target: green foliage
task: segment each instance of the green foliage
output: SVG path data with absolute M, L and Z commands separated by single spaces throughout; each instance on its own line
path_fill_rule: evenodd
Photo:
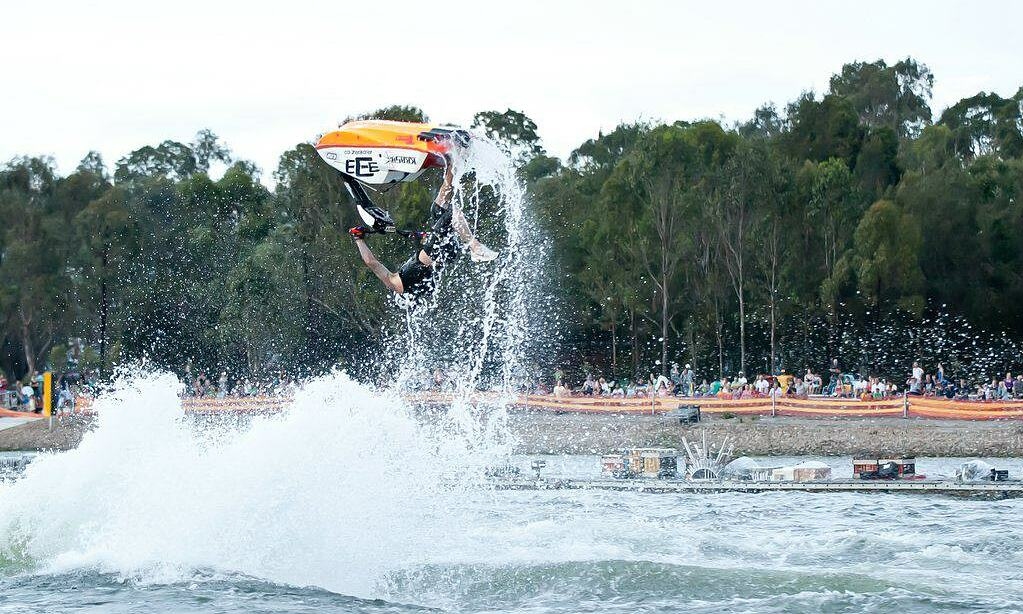
M 523 166 L 535 158 L 544 155 L 544 150 L 541 145 L 535 122 L 521 112 L 509 109 L 503 112 L 491 111 L 480 112 L 475 115 L 471 124 L 473 128 L 482 128 L 486 135 L 497 142 L 516 162 L 519 166 Z
M 371 112 L 360 115 L 354 118 L 347 118 L 345 122 L 355 119 L 363 120 L 370 119 L 424 123 L 429 121 L 428 116 L 418 107 L 407 105 L 392 105 Z
M 872 370 L 879 359 L 875 332 L 892 326 L 921 327 L 934 309 L 947 311 L 973 326 L 1023 336 L 1023 88 L 1009 99 L 983 92 L 952 105 L 930 126 L 932 75 L 927 67 L 909 58 L 891 66 L 882 61 L 845 64 L 821 99 L 809 92 L 787 105 L 764 105 L 731 129 L 714 122 L 626 123 L 583 142 L 564 162 L 545 153 L 536 123 L 517 110 L 479 112 L 472 121 L 514 155 L 531 200 L 532 217 L 546 240 L 558 310 L 551 322 L 568 363 L 590 363 L 607 375 L 633 377 L 667 369 L 673 361 L 693 363 L 701 379 L 764 368 L 816 369 L 833 355 Z M 107 370 L 118 362 L 141 360 L 178 370 L 189 360 L 195 372 L 229 369 L 233 374 L 269 375 L 283 368 L 313 373 L 339 364 L 356 370 L 379 340 L 388 295 L 353 250 L 345 229 L 359 222 L 341 181 L 307 143 L 283 152 L 268 191 L 253 164 L 239 160 L 207 129 L 187 144 L 172 140 L 140 147 L 116 162 L 112 178 L 101 157 L 92 151 L 64 178 L 47 158 L 15 158 L 0 169 L 0 304 L 3 308 L 4 370 L 18 377 L 48 362 L 59 368 L 71 338 L 84 340 L 81 368 Z M 440 184 L 436 172 L 377 196 L 404 226 L 421 227 Z M 359 117 L 426 122 L 421 108 L 395 105 Z M 375 245 L 381 260 L 393 266 L 410 255 L 410 245 L 395 240 Z M 495 206 L 485 193 L 480 207 Z
M 901 136 L 916 136 L 931 120 L 931 110 L 929 106 L 934 78 L 927 66 L 918 63 L 910 57 L 889 67 L 882 59 L 871 63 L 855 62 L 843 66 L 841 72 L 830 79 L 830 93 L 847 98 L 858 114 L 861 123 L 872 129 L 887 128 Z
M 918 221 L 892 201 L 880 200 L 871 206 L 860 221 L 854 235 L 854 249 L 839 262 L 837 275 L 841 276 L 847 269 L 855 279 L 856 286 L 871 306 L 876 306 L 886 301 L 895 303 L 907 311 L 918 314 L 922 313 L 924 305 L 922 292 L 924 279 L 919 263 L 919 255 L 922 244 L 922 232 Z
M 979 156 L 994 155 L 1019 158 L 1023 154 L 1023 86 L 1012 98 L 1004 99 L 996 94 L 982 92 L 974 96 L 960 101 L 941 114 L 940 124 L 948 127 L 953 135 L 953 142 L 957 153 L 965 160 L 971 160 Z

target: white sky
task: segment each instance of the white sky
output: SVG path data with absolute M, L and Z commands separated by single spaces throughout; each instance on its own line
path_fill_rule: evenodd
M 807 89 L 826 90 L 829 77 L 847 61 L 883 58 L 890 63 L 910 55 L 930 66 L 935 76 L 934 113 L 983 89 L 1009 97 L 1023 84 L 1023 2 L 728 2 L 578 1 L 451 2 L 429 1 L 234 2 L 211 0 L 72 2 L 17 0 L 4 3 L 0 19 L 0 162 L 21 154 L 54 156 L 62 172 L 70 172 L 89 149 L 100 150 L 109 166 L 133 149 L 169 138 L 188 142 L 199 128 L 211 128 L 238 156 L 258 163 L 268 182 L 282 151 L 334 127 L 343 117 L 395 103 L 420 105 L 433 120 L 467 124 L 478 110 L 517 108 L 535 120 L 549 152 L 562 157 L 595 133 L 635 119 L 747 118 L 765 100 L 782 106 Z

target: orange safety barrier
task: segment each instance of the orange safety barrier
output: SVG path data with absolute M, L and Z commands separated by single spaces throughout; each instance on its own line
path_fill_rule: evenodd
M 972 401 L 950 400 L 931 397 L 909 397 L 908 402 L 908 415 L 914 417 L 950 419 L 980 420 L 1023 419 L 1023 401 Z
M 699 405 L 703 413 L 712 414 L 807 417 L 904 417 L 961 420 L 990 420 L 1023 419 L 1023 401 L 957 401 L 931 397 L 915 397 L 880 400 L 781 397 L 774 402 L 769 398 L 748 398 L 744 399 L 659 397 L 631 398 L 582 396 L 525 395 L 519 397 L 512 407 L 519 410 L 561 413 L 662 414 L 688 404 Z M 192 413 L 218 412 L 269 413 L 283 410 L 291 399 L 285 397 L 256 397 L 200 398 L 184 398 L 181 403 L 185 411 Z M 428 405 L 445 405 L 453 400 L 451 393 L 421 392 L 406 396 L 410 402 Z M 470 402 L 499 401 L 499 394 L 481 392 L 474 395 Z M 0 416 L 33 416 L 25 413 L 0 410 Z M 79 412 L 89 404 L 79 399 Z
M 517 405 L 522 408 L 566 412 L 592 412 L 638 414 L 655 414 L 673 410 L 680 405 L 692 404 L 699 405 L 702 412 L 714 414 L 758 415 L 811 416 L 823 417 L 832 416 L 903 416 L 904 406 L 902 399 L 884 401 L 863 401 L 852 399 L 808 399 L 780 398 L 776 400 L 773 407 L 771 398 L 753 398 L 741 399 L 659 397 L 649 398 L 559 397 L 543 395 L 528 395 Z
M 21 412 L 7 409 L 3 408 L 0 408 L 0 417 L 21 418 L 41 418 L 43 415 L 27 412 Z

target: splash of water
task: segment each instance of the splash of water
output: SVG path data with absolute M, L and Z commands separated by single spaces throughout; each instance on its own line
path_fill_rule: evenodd
M 388 355 L 380 365 L 398 376 L 393 379 L 400 388 L 420 387 L 435 367 L 442 369 L 460 398 L 475 390 L 486 389 L 511 395 L 528 379 L 525 344 L 529 331 L 538 329 L 544 309 L 538 292 L 546 252 L 527 213 L 525 192 L 512 162 L 499 146 L 481 133 L 474 133 L 470 146 L 455 157 L 453 204 L 464 211 L 477 236 L 500 252 L 495 262 L 474 263 L 465 255 L 444 267 L 428 308 L 410 309 L 400 300 L 386 332 Z
M 456 200 L 476 223 L 476 231 L 502 253 L 497 261 L 479 266 L 463 258 L 446 270 L 431 308 L 411 311 L 395 305 L 389 354 L 381 359 L 383 385 L 356 382 L 340 372 L 305 383 L 286 412 L 221 428 L 183 417 L 178 379 L 169 374 L 137 374 L 125 377 L 96 402 L 97 423 L 76 450 L 40 457 L 19 481 L 0 486 L 0 564 L 19 560 L 30 568 L 57 570 L 89 568 L 144 580 L 177 581 L 198 569 L 233 571 L 285 583 L 314 584 L 353 595 L 373 596 L 376 584 L 392 572 L 432 560 L 450 537 L 469 524 L 478 512 L 464 502 L 466 492 L 477 492 L 483 467 L 500 460 L 509 451 L 504 406 L 523 374 L 522 341 L 533 317 L 527 292 L 537 271 L 538 250 L 529 251 L 524 194 L 511 163 L 481 134 L 458 164 Z M 456 397 L 448 410 L 421 416 L 400 396 L 421 380 L 425 368 L 443 359 Z M 484 405 L 472 397 L 482 387 L 502 394 Z
M 175 581 L 198 569 L 233 571 L 299 585 L 314 584 L 356 595 L 372 595 L 375 582 L 389 572 L 432 557 L 471 512 L 459 502 L 483 463 L 493 462 L 444 418 L 426 423 L 415 418 L 402 401 L 336 374 L 306 383 L 289 410 L 277 416 L 256 418 L 244 429 L 218 433 L 182 417 L 177 380 L 169 374 L 136 376 L 97 401 L 98 425 L 75 450 L 38 458 L 19 481 L 0 486 L 0 558 L 41 565 L 47 572 L 90 567 L 148 581 Z

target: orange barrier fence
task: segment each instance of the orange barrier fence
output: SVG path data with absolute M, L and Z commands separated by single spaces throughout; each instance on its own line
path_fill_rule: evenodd
M 904 404 L 902 399 L 883 401 L 864 401 L 849 399 L 804 399 L 780 398 L 775 401 L 773 407 L 771 398 L 730 399 L 710 398 L 689 399 L 673 397 L 639 398 L 573 397 L 556 397 L 545 395 L 529 395 L 518 405 L 523 408 L 561 412 L 587 412 L 641 414 L 658 414 L 689 404 L 699 405 L 703 413 L 746 415 L 814 416 L 820 417 L 835 416 L 863 417 L 868 416 L 904 416 Z
M 43 417 L 39 414 L 32 413 L 16 411 L 4 408 L 0 408 L 0 417 L 30 418 L 36 418 Z
M 641 414 L 654 415 L 663 414 L 684 405 L 698 405 L 705 414 L 811 417 L 896 417 L 962 420 L 988 420 L 1023 419 L 1023 401 L 958 401 L 929 397 L 914 397 L 879 400 L 816 398 L 803 399 L 783 397 L 773 401 L 769 398 L 734 399 L 661 397 L 647 398 L 617 398 L 582 396 L 524 395 L 512 406 L 519 410 L 567 413 Z M 263 397 L 230 398 L 182 398 L 183 409 L 191 413 L 237 412 L 242 413 L 271 413 L 283 410 L 289 401 L 286 397 Z M 409 395 L 410 402 L 426 405 L 445 405 L 452 401 L 452 394 L 425 392 Z M 472 401 L 497 400 L 496 394 L 480 393 Z M 77 409 L 88 411 L 89 404 L 80 402 Z M 27 415 L 11 411 L 10 415 Z
M 907 417 L 964 420 L 986 420 L 1023 419 L 1023 401 L 963 401 L 929 397 L 909 397 L 905 399 L 873 400 L 818 398 L 800 399 L 781 397 L 774 402 L 769 398 L 736 399 L 704 398 L 687 399 L 671 397 L 628 399 L 611 399 L 596 397 L 560 397 L 531 395 L 523 399 L 521 406 L 531 409 L 561 412 L 591 412 L 641 414 L 658 414 L 686 404 L 699 405 L 703 413 L 717 414 L 797 416 L 808 417 Z

